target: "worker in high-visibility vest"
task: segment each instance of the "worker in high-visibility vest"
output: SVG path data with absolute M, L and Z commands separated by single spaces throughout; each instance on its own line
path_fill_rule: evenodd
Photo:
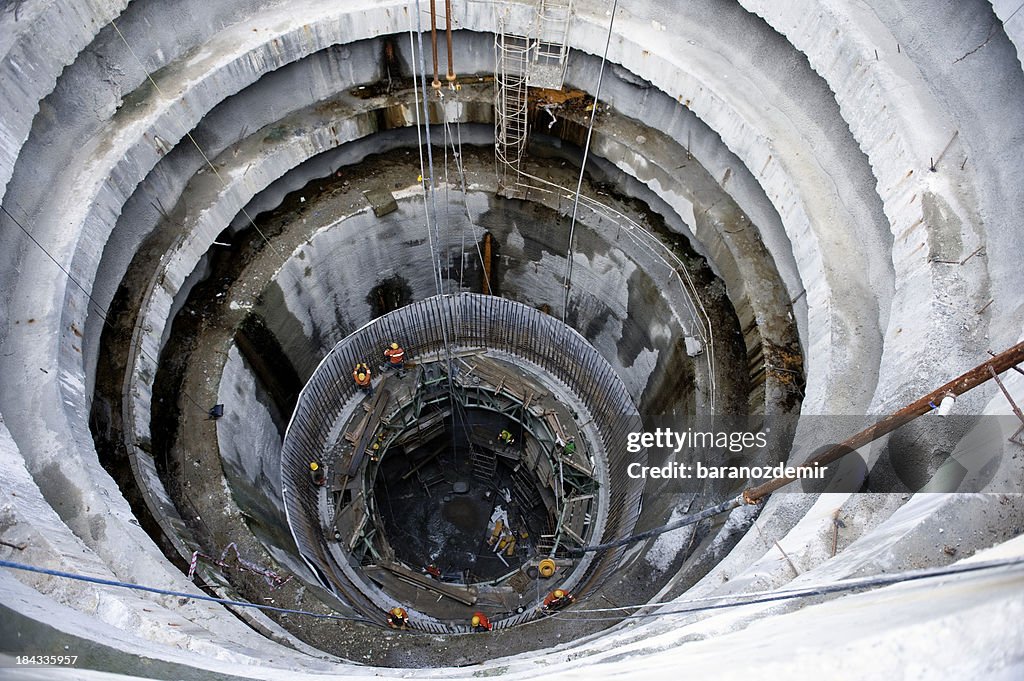
M 389 611 L 387 615 L 387 622 L 389 626 L 394 629 L 399 629 L 403 630 L 408 628 L 409 620 L 407 613 L 403 608 L 396 606 Z
M 568 592 L 562 589 L 555 589 L 544 599 L 542 608 L 546 610 L 557 610 L 567 606 L 574 602 L 574 597 Z
M 471 619 L 471 625 L 474 631 L 479 632 L 484 632 L 491 631 L 493 627 L 488 618 L 481 612 L 475 612 Z
M 405 361 L 405 351 L 398 343 L 392 342 L 388 348 L 383 352 L 388 361 L 388 368 L 397 370 L 401 376 L 404 367 Z
M 355 382 L 358 388 L 372 397 L 373 389 L 371 384 L 372 378 L 371 372 L 368 366 L 364 363 L 360 363 L 355 365 L 352 375 Z
M 502 429 L 498 435 L 498 440 L 506 445 L 510 445 L 514 443 L 514 438 L 511 432 L 507 429 Z

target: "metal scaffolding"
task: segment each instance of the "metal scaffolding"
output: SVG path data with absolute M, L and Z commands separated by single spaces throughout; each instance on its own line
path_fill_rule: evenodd
M 526 36 L 508 32 L 509 10 L 499 11 L 495 41 L 495 133 L 496 169 L 500 194 L 511 197 L 517 196 L 521 160 L 526 146 L 528 131 L 528 87 L 559 89 L 563 87 L 568 55 L 567 39 L 572 13 L 572 0 L 541 0 Z
M 572 11 L 572 0 L 541 0 L 537 16 L 534 46 L 527 86 L 559 90 L 563 87 L 568 55 L 567 41 Z

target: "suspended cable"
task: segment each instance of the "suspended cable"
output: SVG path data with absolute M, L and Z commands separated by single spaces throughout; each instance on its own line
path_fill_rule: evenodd
M 716 607 L 729 607 L 767 601 L 760 599 L 781 600 L 787 598 L 801 598 L 894 583 L 948 575 L 973 572 L 979 570 L 1003 567 L 1024 566 L 1024 557 L 1008 558 L 966 563 L 936 568 L 926 568 L 901 572 L 844 579 L 824 585 L 755 591 L 740 593 L 720 594 L 681 600 L 659 601 L 633 605 L 599 608 L 581 608 L 575 607 L 568 613 L 601 613 L 671 606 L 685 606 L 705 603 L 720 604 Z M 674 614 L 681 611 L 661 612 L 661 614 Z M 695 608 L 686 612 L 700 609 Z
M 458 138 L 458 144 L 457 151 L 453 151 L 457 171 L 462 189 L 463 199 L 463 206 L 465 210 L 467 221 L 471 230 L 476 252 L 482 268 L 483 276 L 486 276 L 487 268 L 485 264 L 484 256 L 480 248 L 480 242 L 481 238 L 477 236 L 476 223 L 470 211 L 468 203 L 468 187 L 463 160 L 463 155 L 461 137 L 461 122 L 457 117 L 456 122 L 456 127 Z M 450 127 L 450 122 L 446 119 L 445 123 L 446 127 Z M 454 140 L 454 136 L 449 132 L 449 138 Z M 490 289 L 489 281 L 488 283 L 488 289 Z
M 437 296 L 444 295 L 440 258 L 440 233 L 437 226 L 436 181 L 430 127 L 430 114 L 427 97 L 425 57 L 423 47 L 423 34 L 421 28 L 421 11 L 420 0 L 416 0 L 416 25 L 419 47 L 424 136 L 426 148 L 429 173 L 430 208 L 427 222 L 428 238 L 431 231 L 431 220 L 433 223 L 434 239 L 430 241 L 432 267 L 435 277 Z M 450 341 L 446 322 L 442 322 L 441 327 L 446 363 L 446 372 L 449 401 L 454 405 L 457 401 L 453 375 L 454 368 L 452 353 L 452 345 Z M 453 453 L 457 452 L 455 439 L 457 431 L 456 411 L 453 407 L 451 416 L 452 420 L 452 443 Z M 434 16 L 432 0 L 432 20 Z M 412 76 L 415 81 L 415 68 Z
M 425 176 L 424 180 L 429 191 L 430 207 L 427 224 L 428 236 L 431 232 L 431 222 L 435 233 L 437 220 L 436 193 L 436 179 L 434 175 L 434 168 L 430 124 L 430 115 L 427 97 L 426 72 L 426 65 L 420 16 L 421 12 L 420 0 L 416 0 L 416 29 L 418 38 L 420 65 L 422 119 L 429 176 Z M 440 264 L 437 252 L 440 246 L 432 241 L 430 247 L 437 295 L 442 295 L 444 291 L 440 271 Z
M 954 565 L 848 579 L 829 584 L 802 588 L 755 592 L 738 595 L 725 595 L 611 608 L 580 609 L 574 608 L 551 613 L 546 616 L 523 623 L 523 625 L 539 622 L 552 618 L 567 621 L 621 621 L 627 619 L 646 619 L 708 611 L 789 600 L 804 599 L 844 592 L 999 569 L 1024 567 L 1024 557 L 1018 556 L 984 561 L 959 563 Z M 24 571 L 116 588 L 121 588 L 198 601 L 211 602 L 234 607 L 240 607 L 333 620 L 375 624 L 372 620 L 366 618 L 319 613 L 221 598 L 200 594 L 170 590 L 39 567 L 0 559 L 0 567 Z M 639 612 L 606 617 L 580 617 L 579 615 L 662 606 L 684 606 L 647 613 Z M 437 634 L 412 630 L 402 634 L 435 636 Z M 447 636 L 478 635 L 473 632 L 453 632 Z
M 8 568 L 117 588 L 121 588 L 192 600 L 212 602 L 235 607 L 253 608 L 267 611 L 301 615 L 315 618 L 376 624 L 373 621 L 365 618 L 319 613 L 221 598 L 200 594 L 170 590 L 96 577 L 70 572 L 38 567 L 0 559 L 0 566 Z
M 708 399 L 709 407 L 713 412 L 716 401 L 716 387 L 713 326 L 686 266 L 663 242 L 641 225 L 623 213 L 593 198 L 580 194 L 579 200 L 596 215 L 606 217 L 620 226 L 624 223 L 626 235 L 636 243 L 646 248 L 668 268 L 677 281 L 687 299 L 693 320 L 697 325 L 697 332 L 707 350 L 704 354 L 708 368 Z M 562 186 L 548 180 L 521 170 L 519 175 L 542 185 L 519 182 L 519 185 L 531 190 L 545 192 L 561 197 L 564 190 Z M 668 255 L 675 265 L 670 262 L 664 254 Z
M 730 499 L 696 513 L 689 514 L 676 521 L 654 529 L 632 535 L 612 542 L 569 549 L 570 553 L 581 555 L 590 552 L 602 551 L 623 546 L 660 535 L 701 521 L 727 511 L 730 511 L 745 504 L 743 496 L 740 495 Z
M 167 96 L 161 89 L 118 27 L 116 22 L 113 18 L 109 21 L 130 53 L 143 71 L 148 81 L 162 98 Z M 221 175 L 218 170 L 200 146 L 190 131 L 186 131 L 185 134 L 195 147 L 207 165 L 225 188 L 229 185 Z M 259 228 L 243 206 L 240 211 L 252 226 L 274 252 L 281 256 L 281 252 L 276 248 Z
M 109 319 L 103 307 L 99 304 L 88 290 L 35 238 L 27 228 L 8 211 L 1 203 L 0 209 L 65 275 L 67 279 L 80 289 L 84 293 L 95 308 L 95 312 L 104 324 L 113 331 L 118 331 Z M 209 409 L 202 405 L 183 388 L 179 388 L 180 392 L 199 409 L 205 412 Z M 147 353 L 140 342 L 135 349 L 155 365 L 159 365 L 159 362 Z
M 561 321 L 565 324 L 568 311 L 573 261 L 574 234 L 580 195 L 587 161 L 591 144 L 593 131 L 603 79 L 615 18 L 618 0 L 614 0 L 611 10 L 611 14 L 597 82 L 580 171 L 574 199 L 568 239 L 566 267 L 563 284 L 564 288 L 564 297 Z
M 587 614 L 607 611 L 613 609 L 569 609 L 559 611 L 549 616 L 567 621 L 620 621 L 624 619 L 636 619 L 653 618 L 790 600 L 808 598 L 843 592 L 996 569 L 1024 567 L 1024 556 L 987 561 L 964 563 L 936 568 L 930 568 L 844 580 L 824 585 L 803 588 L 734 595 L 722 595 L 719 599 L 732 599 L 725 602 L 705 604 L 646 613 L 635 613 L 604 617 L 575 617 L 577 613 Z M 709 599 L 695 599 L 655 604 L 643 604 L 636 606 L 622 606 L 622 609 L 642 608 L 666 605 L 684 606 L 703 602 Z

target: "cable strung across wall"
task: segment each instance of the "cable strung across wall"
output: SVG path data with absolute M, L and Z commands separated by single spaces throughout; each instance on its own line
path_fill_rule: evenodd
M 1016 556 L 1007 558 L 961 563 L 938 568 L 929 568 L 846 579 L 829 584 L 796 589 L 786 589 L 664 602 L 591 609 L 575 608 L 553 612 L 546 617 L 522 623 L 527 625 L 554 619 L 569 621 L 621 621 L 627 619 L 650 619 L 790 600 L 796 600 L 925 580 L 1005 569 L 1015 572 L 1024 567 L 1024 557 Z M 169 590 L 139 584 L 93 577 L 78 573 L 56 570 L 0 559 L 1 567 L 90 583 L 102 586 L 127 589 L 187 599 L 218 603 L 223 605 L 305 616 L 313 618 L 374 624 L 364 618 L 314 612 L 219 598 L 207 595 Z M 594 617 L 578 616 L 613 611 L 639 609 L 664 606 L 683 606 L 654 612 L 625 614 L 607 617 Z M 400 635 L 437 636 L 432 633 L 407 630 Z M 447 633 L 448 636 L 480 635 L 471 631 Z
M 610 18 L 595 91 L 593 105 L 587 133 L 573 205 L 569 231 L 566 258 L 566 266 L 564 278 L 564 298 L 561 320 L 565 322 L 568 313 L 572 274 L 574 238 L 580 194 L 591 144 L 595 119 L 599 108 L 599 100 L 610 43 L 613 30 L 618 0 L 614 0 L 610 12 Z

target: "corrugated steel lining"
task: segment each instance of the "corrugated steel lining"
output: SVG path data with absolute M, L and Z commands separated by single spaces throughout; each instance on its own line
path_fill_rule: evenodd
M 592 415 L 608 459 L 609 500 L 608 519 L 599 542 L 605 543 L 630 535 L 639 515 L 643 483 L 626 475 L 626 466 L 644 456 L 626 453 L 627 433 L 642 430 L 639 414 L 614 369 L 578 332 L 537 309 L 503 298 L 470 293 L 432 297 L 403 307 L 371 322 L 336 344 L 301 392 L 283 443 L 281 461 L 286 515 L 296 544 L 305 561 L 316 568 L 314 572 L 329 579 L 325 586 L 349 606 L 371 617 L 383 614 L 331 559 L 319 521 L 314 489 L 308 484 L 308 461 L 327 451 L 329 434 L 343 406 L 357 390 L 350 374 L 355 363 L 365 362 L 372 367 L 380 364 L 382 349 L 392 342 L 400 342 L 411 357 L 445 351 L 445 340 L 453 349 L 488 348 L 507 352 L 539 366 L 568 386 Z M 613 573 L 623 549 L 617 549 L 592 562 L 578 582 L 577 594 L 598 587 Z M 534 610 L 494 623 L 508 627 L 535 616 Z

